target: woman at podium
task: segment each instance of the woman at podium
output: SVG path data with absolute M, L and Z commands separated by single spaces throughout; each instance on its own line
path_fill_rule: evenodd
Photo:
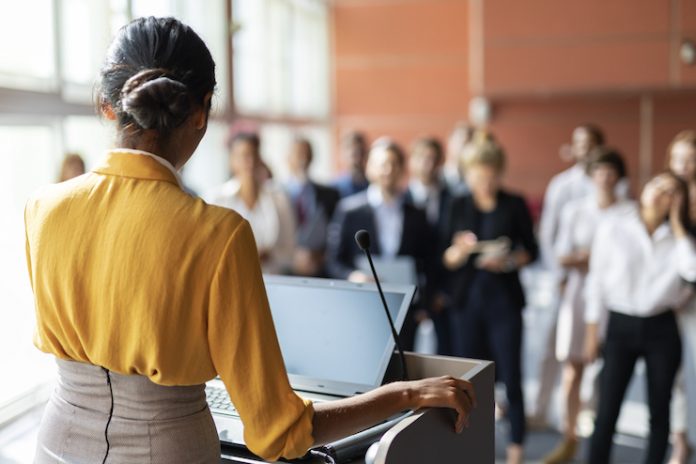
M 173 18 L 140 18 L 121 28 L 111 46 L 100 74 L 99 111 L 116 125 L 115 147 L 91 173 L 42 189 L 29 201 L 25 210 L 27 262 L 35 298 L 37 320 L 36 347 L 57 358 L 59 382 L 46 408 L 40 428 L 35 462 L 42 463 L 75 462 L 116 462 L 219 463 L 221 446 L 205 399 L 204 382 L 220 375 L 245 425 L 245 440 L 250 450 L 267 459 L 301 457 L 311 446 L 351 434 L 402 410 L 427 406 L 451 407 L 458 411 L 457 430 L 465 425 L 473 400 L 471 383 L 449 377 L 391 384 L 350 399 L 315 405 L 300 398 L 290 388 L 268 306 L 255 242 L 249 223 L 233 210 L 210 205 L 185 193 L 178 174 L 205 135 L 215 83 L 215 65 L 205 44 L 192 29 Z

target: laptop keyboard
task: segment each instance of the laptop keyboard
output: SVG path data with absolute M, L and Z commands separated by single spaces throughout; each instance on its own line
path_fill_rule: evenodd
M 238 417 L 239 415 L 236 409 L 232 403 L 226 390 L 223 388 L 211 386 L 206 386 L 205 391 L 207 401 L 211 411 L 219 413 Z

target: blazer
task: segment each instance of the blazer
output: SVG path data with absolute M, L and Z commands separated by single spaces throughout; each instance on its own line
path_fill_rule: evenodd
M 372 238 L 371 249 L 372 255 L 379 255 L 381 251 L 377 234 L 373 209 L 369 203 L 365 191 L 345 199 L 339 205 L 329 230 L 327 261 L 328 272 L 332 277 L 344 279 L 356 269 L 355 260 L 365 254 L 357 245 L 354 238 L 356 232 L 361 229 L 367 230 Z M 401 241 L 397 255 L 411 257 L 415 260 L 421 286 L 420 291 L 427 295 L 429 267 L 435 249 L 425 213 L 407 202 L 403 202 L 403 225 Z
M 254 238 L 249 223 L 234 211 L 206 203 L 185 193 L 170 163 L 145 151 L 113 150 L 94 171 L 69 181 L 45 187 L 30 199 L 25 210 L 27 264 L 36 304 L 37 331 L 35 342 L 38 348 L 59 358 L 102 366 L 119 374 L 139 374 L 160 385 L 196 385 L 220 375 L 244 423 L 246 443 L 252 451 L 268 459 L 303 455 L 312 443 L 312 404 L 299 398 L 290 387 L 267 300 Z
M 451 206 L 448 231 L 450 245 L 456 232 L 468 230 L 476 234 L 479 240 L 493 240 L 505 236 L 511 240 L 511 249 L 524 249 L 530 254 L 532 261 L 537 259 L 539 252 L 533 229 L 531 215 L 524 199 L 520 196 L 500 190 L 497 195 L 497 204 L 495 209 L 488 213 L 481 212 L 476 206 L 472 194 L 467 194 L 454 200 Z M 510 296 L 511 304 L 521 310 L 525 305 L 525 298 L 517 270 L 503 273 L 492 273 L 475 267 L 476 254 L 473 254 L 462 267 L 450 273 L 450 295 L 453 301 L 453 306 L 460 309 L 466 306 L 473 285 L 478 285 L 483 281 L 478 277 L 485 276 L 490 291 L 503 292 Z

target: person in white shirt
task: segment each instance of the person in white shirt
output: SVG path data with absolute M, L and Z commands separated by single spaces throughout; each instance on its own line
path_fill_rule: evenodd
M 204 197 L 208 203 L 233 209 L 250 223 L 255 239 L 264 273 L 288 273 L 292 263 L 295 241 L 295 221 L 291 204 L 283 191 L 262 180 L 260 174 L 261 166 L 260 141 L 257 135 L 253 133 L 241 132 L 234 137 L 230 146 L 230 168 L 233 178 Z
M 667 165 L 669 169 L 688 184 L 690 209 L 689 214 L 692 226 L 690 233 L 695 236 L 694 224 L 696 224 L 696 130 L 685 130 L 676 135 L 669 146 Z M 687 388 L 685 382 L 685 368 L 683 368 L 677 378 L 672 405 L 672 454 L 669 464 L 686 464 L 692 452 L 688 440 L 688 401 L 696 401 L 693 395 L 687 396 Z M 684 361 L 696 362 L 696 299 L 692 298 L 690 302 L 678 314 L 678 320 L 680 324 L 684 346 Z
M 555 251 L 558 261 L 567 274 L 567 281 L 562 294 L 557 326 L 556 349 L 557 359 L 563 363 L 563 373 L 562 392 L 566 410 L 563 431 L 564 436 L 559 445 L 543 459 L 545 464 L 563 463 L 573 459 L 577 451 L 578 439 L 575 431 L 580 410 L 580 388 L 585 366 L 584 351 L 585 331 L 584 310 L 585 312 L 584 289 L 592 241 L 596 229 L 600 223 L 613 215 L 620 214 L 633 207 L 633 203 L 618 199 L 615 191 L 617 183 L 626 176 L 625 164 L 621 155 L 615 150 L 606 149 L 590 163 L 589 173 L 595 188 L 594 194 L 570 201 L 564 208 L 561 214 L 559 234 L 555 244 Z
M 632 377 L 636 362 L 642 358 L 646 365 L 650 419 L 650 436 L 644 463 L 663 463 L 667 449 L 670 423 L 670 400 L 675 377 L 682 357 L 681 339 L 674 311 L 682 306 L 692 295 L 692 283 L 696 281 L 696 245 L 689 235 L 688 190 L 686 183 L 670 172 L 665 172 L 651 179 L 643 189 L 639 206 L 624 214 L 609 218 L 599 226 L 592 244 L 586 291 L 586 355 L 588 360 L 596 359 L 600 351 L 599 323 L 605 316 L 608 320 L 603 349 L 604 365 L 600 381 L 599 402 L 594 431 L 590 444 L 589 463 L 600 464 L 609 462 L 615 427 L 627 387 Z
M 587 166 L 594 149 L 605 144 L 605 136 L 600 128 L 592 124 L 584 124 L 575 128 L 571 136 L 570 153 L 576 164 L 551 178 L 545 194 L 538 232 L 538 236 L 542 264 L 551 273 L 557 288 L 556 295 L 560 296 L 565 276 L 562 267 L 557 261 L 554 249 L 558 235 L 562 210 L 571 201 L 588 196 L 593 192 L 594 187 L 587 173 Z M 556 312 L 547 332 L 541 361 L 539 386 L 534 407 L 534 414 L 527 420 L 532 427 L 545 425 L 550 401 L 561 371 L 561 366 L 556 357 Z M 627 190 L 627 186 L 617 188 Z

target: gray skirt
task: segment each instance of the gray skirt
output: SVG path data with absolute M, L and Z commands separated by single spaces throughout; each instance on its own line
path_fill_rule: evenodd
M 214 424 L 206 402 L 204 385 L 168 387 L 155 384 L 145 377 L 136 375 L 120 375 L 110 371 L 111 390 L 107 381 L 107 372 L 100 367 L 78 362 L 58 360 L 58 383 L 46 407 L 40 427 L 35 459 L 35 463 L 96 464 L 102 463 L 107 452 L 107 436 L 109 445 L 107 463 L 169 463 L 220 463 L 220 445 Z M 107 425 L 112 404 L 113 391 L 113 411 L 106 436 Z

